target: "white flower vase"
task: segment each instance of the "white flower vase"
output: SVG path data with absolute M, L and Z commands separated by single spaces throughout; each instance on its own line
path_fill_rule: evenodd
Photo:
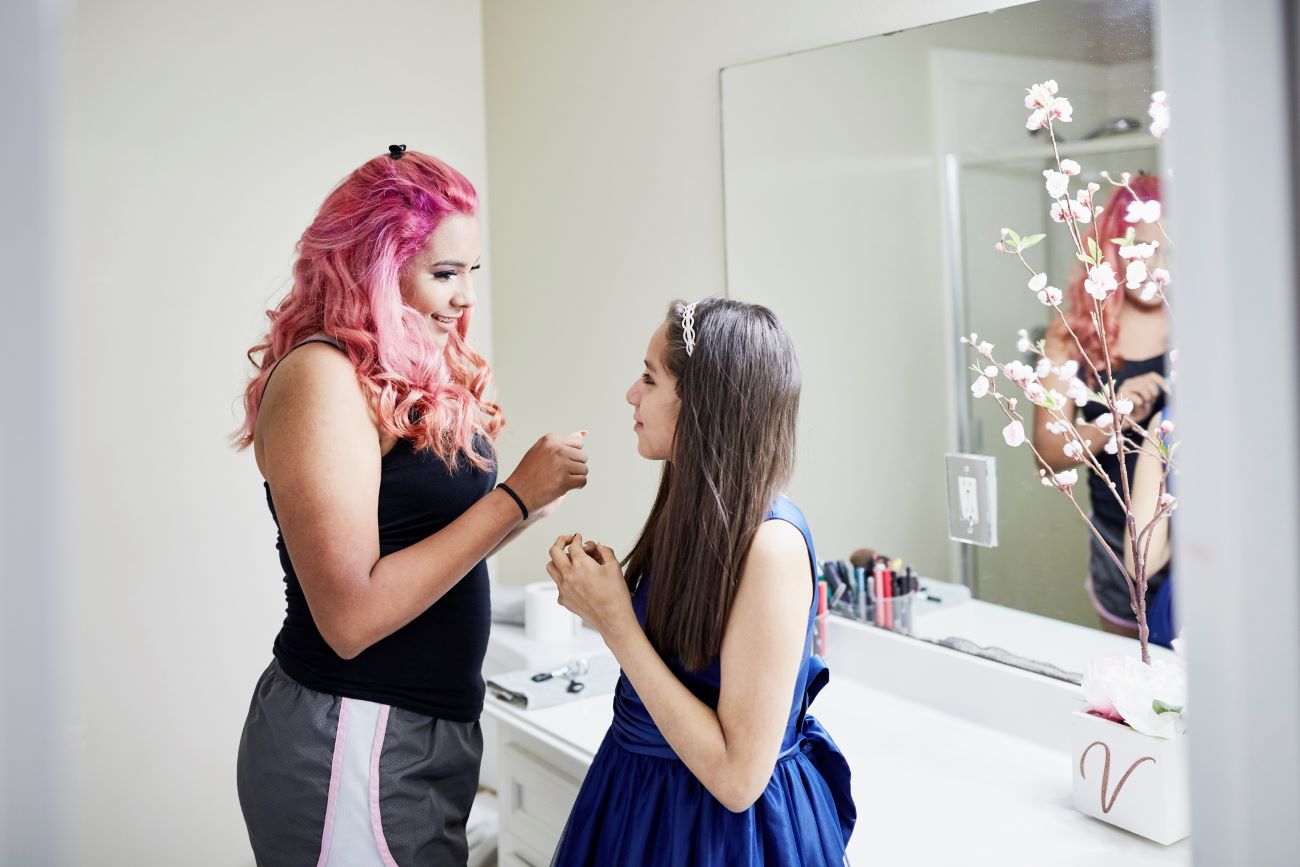
M 1073 806 L 1081 812 L 1161 844 L 1168 845 L 1187 837 L 1190 832 L 1187 737 L 1161 738 L 1142 734 L 1125 725 L 1079 710 L 1074 715 L 1071 727 Z

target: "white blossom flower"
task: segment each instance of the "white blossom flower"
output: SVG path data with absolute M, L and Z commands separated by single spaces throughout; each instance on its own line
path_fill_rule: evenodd
M 1098 300 L 1103 301 L 1118 288 L 1116 276 L 1113 268 L 1108 261 L 1089 268 L 1088 276 L 1084 283 L 1084 287 L 1088 294 Z
M 1061 97 L 1055 100 L 1049 110 L 1050 115 L 1056 119 L 1062 122 L 1068 123 L 1072 121 L 1072 106 L 1067 98 Z
M 1171 512 L 1177 507 L 1177 499 L 1171 494 L 1167 492 L 1160 495 L 1158 502 L 1159 509 Z
M 1046 127 L 1048 120 L 1048 110 L 1043 108 L 1039 108 L 1032 111 L 1026 122 L 1026 128 L 1030 130 L 1034 130 Z
M 1058 86 L 1056 80 L 1048 80 L 1039 84 L 1035 84 L 1028 88 L 1024 103 L 1025 108 L 1030 109 L 1047 107 L 1051 105 L 1058 90 Z
M 987 395 L 989 391 L 990 385 L 989 379 L 985 376 L 979 376 L 972 384 L 970 388 L 972 394 L 974 398 L 978 399 Z
M 994 350 L 994 345 L 986 341 L 978 344 L 977 351 L 980 355 L 988 355 Z
M 1162 138 L 1168 130 L 1170 122 L 1170 112 L 1167 103 L 1167 97 L 1165 91 L 1152 92 L 1148 113 L 1152 120 L 1149 128 L 1152 135 L 1157 138 Z
M 1167 437 L 1171 435 L 1175 428 L 1175 423 L 1171 420 L 1163 420 L 1159 429 L 1162 436 Z
M 1115 411 L 1118 415 L 1123 416 L 1131 415 L 1135 406 L 1131 399 L 1120 398 L 1115 401 Z
M 1054 367 L 1050 358 L 1042 357 L 1037 363 L 1035 370 L 1036 376 L 1040 379 L 1052 374 Z
M 1055 306 L 1060 304 L 1063 299 L 1063 293 L 1056 287 L 1052 286 L 1048 286 L 1037 294 L 1038 300 L 1046 306 Z
M 1150 223 L 1158 221 L 1161 217 L 1161 203 L 1155 199 L 1146 201 L 1133 201 L 1128 205 L 1125 218 L 1127 222 L 1134 223 L 1141 222 Z
M 1048 194 L 1054 199 L 1059 199 L 1066 195 L 1068 188 L 1069 180 L 1067 176 L 1061 172 L 1050 170 L 1045 170 L 1043 174 L 1045 178 L 1045 187 Z
M 1028 287 L 1031 292 L 1037 292 L 1042 290 L 1047 284 L 1047 274 L 1039 272 L 1033 275 L 1028 282 Z
M 1049 210 L 1049 217 L 1056 222 L 1065 222 L 1067 218 L 1067 211 L 1077 223 L 1088 224 L 1092 217 L 1092 211 L 1085 205 L 1073 200 L 1063 199 L 1053 203 Z
M 1153 281 L 1157 283 L 1163 291 L 1163 288 L 1171 283 L 1171 277 L 1169 271 L 1164 268 L 1154 268 L 1150 273 Z
M 1046 471 L 1040 470 L 1041 481 L 1044 486 L 1051 487 L 1056 487 L 1063 490 L 1067 489 L 1075 485 L 1078 480 L 1078 472 L 1072 469 L 1049 475 Z
M 1081 443 L 1077 440 L 1071 440 L 1066 443 L 1063 448 L 1063 452 L 1065 456 L 1076 460 L 1082 460 L 1083 456 Z
M 1040 383 L 1036 382 L 1030 382 L 1024 387 L 1025 397 L 1033 403 L 1038 404 L 1042 404 L 1046 396 L 1046 391 Z
M 1016 346 L 1018 351 L 1022 353 L 1028 353 L 1033 351 L 1034 347 L 1032 343 L 1026 335 L 1022 332 L 1021 336 L 1018 338 Z
M 1064 380 L 1068 381 L 1076 377 L 1079 367 L 1078 361 L 1073 359 L 1069 359 L 1059 366 L 1056 371 L 1058 376 Z
M 1140 287 L 1146 279 L 1148 275 L 1147 268 L 1145 262 L 1139 259 L 1129 262 L 1126 271 L 1126 287 L 1130 289 L 1135 289 Z
M 1159 293 L 1159 286 L 1154 282 L 1148 282 L 1143 285 L 1139 298 L 1143 302 L 1150 302 L 1154 300 Z
M 1002 430 L 1004 440 L 1009 447 L 1017 447 L 1025 442 L 1025 432 L 1022 424 L 1019 420 L 1014 420 Z
M 1126 259 L 1150 259 L 1154 254 L 1156 249 L 1159 245 L 1159 241 L 1152 241 L 1148 243 L 1134 243 L 1121 247 L 1118 252 L 1121 258 Z
M 1054 434 L 1063 435 L 1069 432 L 1070 426 L 1066 423 L 1062 421 L 1051 421 L 1046 424 L 1046 429 Z
M 983 372 L 985 376 L 991 379 L 995 379 L 999 371 L 997 365 L 989 365 L 984 368 Z
M 1081 170 L 1079 163 L 1071 159 L 1063 159 L 1060 164 L 1060 168 L 1062 173 L 1067 176 L 1071 176 L 1078 175 Z
M 1108 440 L 1103 449 L 1109 454 L 1114 455 L 1118 454 L 1119 445 L 1117 436 L 1112 435 Z
M 1093 423 L 1100 429 L 1104 431 L 1110 430 L 1114 421 L 1114 416 L 1110 413 L 1104 413 L 1095 419 Z
M 1067 388 L 1067 397 L 1074 401 L 1077 407 L 1081 407 L 1087 404 L 1091 398 L 1091 393 L 1084 382 L 1080 379 L 1075 377 L 1071 379 Z
M 1018 360 L 1013 360 L 1006 365 L 1004 371 L 1009 378 L 1018 385 L 1022 387 L 1035 378 L 1034 369 L 1028 365 Z

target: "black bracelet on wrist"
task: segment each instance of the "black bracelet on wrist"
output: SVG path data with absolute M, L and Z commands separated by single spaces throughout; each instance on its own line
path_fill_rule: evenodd
M 529 513 L 524 503 L 518 494 L 505 483 L 499 483 L 496 487 L 502 490 L 510 496 L 516 503 L 521 511 L 524 520 L 528 520 Z

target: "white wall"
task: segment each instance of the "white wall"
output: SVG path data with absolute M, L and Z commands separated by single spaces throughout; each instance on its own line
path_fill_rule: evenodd
M 2 373 L 4 407 L 0 422 L 0 863 L 42 867 L 66 862 L 65 833 L 72 825 L 63 803 L 67 779 L 63 720 L 67 662 L 66 625 L 58 613 L 67 596 L 66 560 L 60 552 L 61 457 L 70 438 L 49 420 L 56 406 L 57 328 L 53 301 L 58 278 L 55 232 L 61 216 L 59 160 L 53 158 L 62 130 L 63 113 L 59 97 L 66 40 L 67 6 L 47 0 L 13 0 L 0 5 L 0 115 L 6 124 L 0 138 L 0 165 L 6 166 L 4 194 L 0 196 L 0 255 L 4 316 L 0 317 L 0 343 L 10 360 Z
M 1300 502 L 1294 432 L 1300 420 L 1297 351 L 1300 341 L 1296 211 L 1298 202 L 1300 21 L 1295 5 L 1260 0 L 1190 0 L 1162 5 L 1160 45 L 1165 62 L 1162 80 L 1175 111 L 1164 146 L 1171 174 L 1171 270 L 1177 281 L 1173 312 L 1182 345 L 1176 410 L 1180 450 L 1176 599 L 1188 639 L 1192 819 L 1197 867 L 1231 864 L 1286 865 L 1300 863 L 1300 584 Z M 1229 241 L 1244 224 L 1251 227 L 1249 256 Z M 1270 369 L 1267 376 L 1241 375 L 1262 361 Z M 1224 419 L 1250 419 L 1248 425 L 1223 424 Z M 1249 296 L 1233 290 L 1251 286 Z
M 1011 5 L 993 0 L 844 0 L 802 5 L 781 0 L 621 4 L 576 0 L 531 3 L 514 0 L 484 0 L 489 173 L 493 190 L 496 366 L 509 427 L 500 444 L 506 472 L 536 437 L 547 430 L 590 429 L 591 480 L 587 489 L 571 496 L 547 527 L 534 531 L 500 556 L 502 581 L 541 580 L 545 546 L 558 533 L 579 530 L 626 553 L 648 511 L 659 468 L 637 458 L 624 392 L 639 372 L 646 342 L 674 296 L 692 299 L 725 292 L 719 70 L 726 66 Z
M 251 455 L 233 453 L 224 437 L 238 422 L 238 399 L 248 367 L 242 355 L 266 327 L 262 312 L 286 288 L 294 243 L 331 187 L 358 164 L 396 142 L 443 156 L 486 191 L 480 0 L 399 0 L 378 4 L 230 0 L 224 3 L 103 0 L 77 5 L 67 161 L 74 209 L 60 250 L 71 278 L 61 298 L 62 343 L 67 374 L 56 394 L 61 421 L 75 426 L 65 460 L 73 490 L 59 540 L 71 546 L 75 601 L 68 615 L 73 638 L 76 801 L 81 811 L 74 863 L 108 865 L 252 863 L 235 793 L 234 764 L 242 718 L 283 614 L 283 592 L 270 519 Z

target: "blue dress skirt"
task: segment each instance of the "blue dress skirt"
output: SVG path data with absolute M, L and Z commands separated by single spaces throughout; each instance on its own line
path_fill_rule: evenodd
M 844 865 L 846 846 L 856 818 L 847 762 L 824 728 L 807 709 L 830 675 L 825 663 L 811 652 L 816 609 L 815 592 L 808 620 L 804 663 L 799 672 L 780 754 L 766 788 L 752 807 L 735 814 L 715 799 L 671 750 L 626 676 L 620 676 L 614 699 L 614 720 L 583 783 L 552 862 L 553 867 L 731 867 Z M 716 657 L 702 671 L 688 672 L 675 660 L 667 660 L 675 675 L 701 700 L 716 709 L 720 690 L 720 661 Z M 805 538 L 811 567 L 816 561 L 810 533 L 800 510 L 786 498 L 779 499 L 767 519 L 784 520 L 796 526 Z M 633 599 L 635 613 L 644 627 L 649 576 L 642 580 Z

